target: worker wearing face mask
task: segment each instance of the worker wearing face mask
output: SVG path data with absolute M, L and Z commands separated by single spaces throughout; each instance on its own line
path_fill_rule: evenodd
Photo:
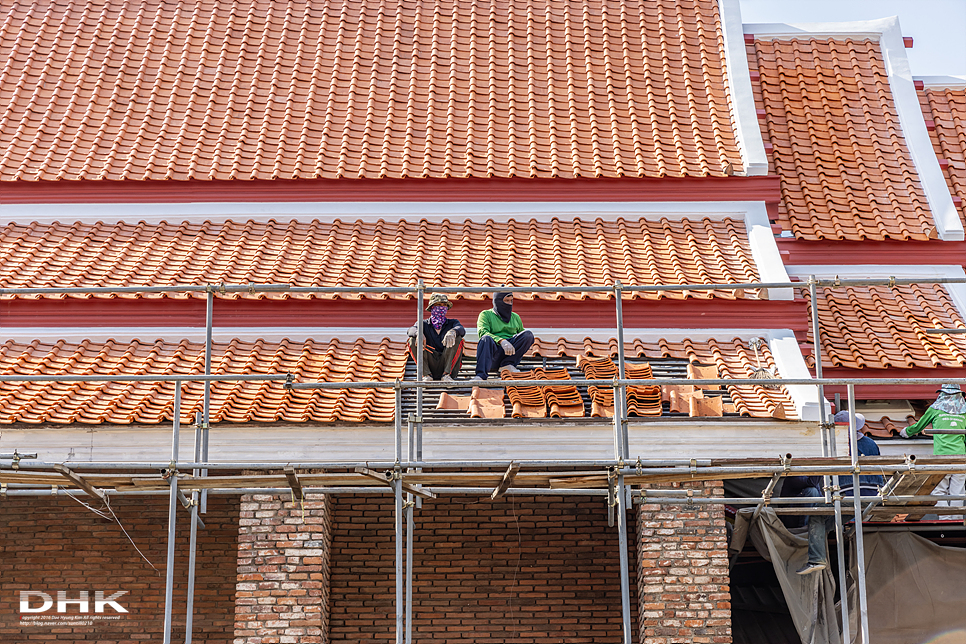
M 477 350 L 476 380 L 486 380 L 489 373 L 506 369 L 512 372 L 517 372 L 520 361 L 534 342 L 534 335 L 529 331 L 525 330 L 520 316 L 512 312 L 513 294 L 509 292 L 496 292 L 493 296 L 493 308 L 481 312 L 477 322 L 479 338 Z
M 423 380 L 439 380 L 450 383 L 457 376 L 461 366 L 463 355 L 465 330 L 458 320 L 447 315 L 452 305 L 445 294 L 433 294 L 426 309 L 430 314 L 430 318 L 423 321 Z M 418 330 L 415 325 L 408 330 L 410 354 L 415 362 Z

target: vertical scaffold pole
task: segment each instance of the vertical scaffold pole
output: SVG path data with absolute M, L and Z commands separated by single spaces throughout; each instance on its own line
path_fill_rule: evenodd
M 816 279 L 815 275 L 810 275 L 808 279 L 813 340 L 813 355 L 815 362 L 815 374 L 818 379 L 822 379 L 822 361 L 820 331 L 818 313 Z M 821 423 L 822 452 L 825 457 L 830 456 L 824 393 L 824 386 L 819 383 L 818 390 L 820 423 Z M 824 497 L 827 504 L 832 502 L 831 477 L 823 476 Z
M 395 638 L 396 644 L 404 644 L 404 583 L 403 560 L 403 496 L 400 476 L 402 471 L 397 467 L 394 471 L 394 478 L 393 485 L 395 496 L 395 564 L 396 586 L 396 617 Z
M 625 367 L 624 334 L 622 307 L 622 282 L 616 281 L 614 287 L 617 320 L 618 372 L 619 378 L 623 380 L 626 374 Z M 621 439 L 623 444 L 623 453 L 625 457 L 629 457 L 629 440 L 627 420 L 626 385 L 619 386 L 620 398 Z M 615 413 L 617 413 L 617 405 L 615 396 Z
M 842 641 L 847 644 L 851 642 L 850 635 L 850 630 L 847 585 L 847 577 L 845 551 L 845 545 L 841 499 L 841 494 L 837 491 L 834 496 L 835 530 L 837 550 L 837 558 L 839 570 L 840 603 L 841 609 Z
M 177 465 L 179 450 L 180 414 L 181 400 L 181 381 L 175 381 L 175 388 L 174 414 L 172 434 L 172 452 L 169 473 L 169 512 L 168 523 L 165 598 L 163 644 L 171 644 L 171 638 L 173 599 L 176 518 L 176 508 L 178 501 Z
M 412 592 L 413 570 L 413 549 L 414 527 L 414 495 L 407 493 L 406 514 L 406 577 L 405 600 L 405 644 L 411 644 L 412 640 Z
M 859 613 L 859 625 L 862 644 L 869 644 L 869 630 L 864 549 L 863 518 L 861 503 L 861 493 L 858 469 L 858 455 L 854 385 L 849 383 L 848 388 L 849 416 L 849 442 L 853 475 L 853 500 L 855 515 L 855 529 L 856 557 L 858 569 L 857 574 Z
M 205 376 L 211 376 L 213 322 L 213 311 L 214 289 L 209 285 L 206 294 L 206 334 L 205 357 Z M 206 380 L 204 384 L 202 441 L 201 457 L 203 462 L 207 462 L 209 453 L 210 406 L 211 382 Z M 208 490 L 204 489 L 201 494 L 201 514 L 207 514 L 207 506 Z M 208 476 L 208 469 L 203 469 L 200 476 Z
M 185 627 L 185 644 L 192 644 L 194 595 L 196 576 L 196 554 L 197 548 L 198 512 L 199 492 L 193 491 L 191 497 L 189 553 L 187 597 L 186 622 Z M 197 414 L 195 428 L 194 461 L 200 463 L 202 435 L 201 435 L 203 414 Z M 198 476 L 199 471 L 196 467 L 193 471 L 193 476 Z
M 424 344 L 425 340 L 423 330 L 424 301 L 425 289 L 423 280 L 419 279 L 417 285 L 417 353 L 417 373 L 416 377 L 417 381 L 421 381 L 423 376 L 423 358 Z M 422 460 L 422 427 L 423 405 L 423 389 L 417 386 L 416 391 L 416 460 Z
M 620 467 L 617 475 L 616 500 L 616 509 L 619 543 L 620 579 L 622 615 L 622 644 L 632 644 L 630 600 L 627 515 L 629 509 L 626 504 L 627 497 L 623 474 Z M 629 453 L 629 443 L 625 418 L 624 385 L 614 385 L 614 432 L 615 458 L 619 461 L 623 461 Z M 616 304 L 618 356 L 618 373 L 620 380 L 625 378 L 624 362 L 623 321 L 622 315 L 621 286 L 620 282 L 615 282 L 614 291 Z

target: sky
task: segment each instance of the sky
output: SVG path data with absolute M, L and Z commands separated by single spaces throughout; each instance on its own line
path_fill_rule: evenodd
M 809 22 L 831 22 L 869 20 L 898 15 L 902 35 L 914 37 L 914 48 L 906 50 L 913 76 L 966 76 L 966 0 L 740 0 L 743 23 L 779 22 L 784 23 Z

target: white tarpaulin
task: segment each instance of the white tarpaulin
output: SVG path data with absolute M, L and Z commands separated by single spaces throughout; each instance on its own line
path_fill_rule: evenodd
M 866 583 L 869 618 L 870 639 L 873 644 L 966 644 L 966 549 L 940 546 L 908 531 L 880 532 L 865 532 Z M 807 537 L 790 534 L 773 511 L 767 508 L 762 511 L 755 526 L 749 526 L 754 508 L 741 509 L 736 518 L 731 550 L 741 550 L 748 537 L 763 557 L 772 563 L 794 623 L 804 644 L 840 644 L 841 636 L 838 606 L 834 604 L 835 579 L 828 568 L 820 572 L 802 576 L 795 573 L 807 560 Z M 858 630 L 858 597 L 853 583 L 849 590 L 850 632 L 852 642 L 860 642 Z M 857 579 L 857 567 L 852 556 L 851 579 Z

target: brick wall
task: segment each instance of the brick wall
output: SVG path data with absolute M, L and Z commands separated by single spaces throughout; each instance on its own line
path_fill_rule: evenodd
M 639 559 L 638 580 L 640 591 L 640 642 L 645 644 L 710 643 L 731 643 L 731 630 L 727 540 L 723 505 L 667 506 L 646 504 L 638 506 L 637 529 Z M 696 496 L 723 495 L 722 482 L 692 484 Z M 668 484 L 660 487 L 688 487 L 688 485 Z
M 95 642 L 113 644 L 146 641 L 158 642 L 162 640 L 167 538 L 167 497 L 117 497 L 110 505 L 137 547 L 158 570 L 143 560 L 115 521 L 100 518 L 71 499 L 47 497 L 9 497 L 0 501 L 0 640 L 5 644 L 32 642 Z M 194 641 L 210 644 L 230 643 L 237 555 L 238 499 L 214 496 L 209 498 L 208 513 L 202 517 L 208 528 L 198 531 L 194 633 Z M 189 528 L 189 513 L 179 505 L 177 540 L 173 624 L 174 641 L 184 641 Z M 59 619 L 57 625 L 40 625 L 41 620 L 22 621 L 21 617 L 42 617 L 49 622 L 58 616 L 56 609 L 57 591 L 65 591 L 67 599 L 79 597 L 82 591 L 88 591 L 90 603 L 87 624 L 77 605 L 67 604 L 69 623 Z M 19 603 L 21 590 L 47 592 L 56 605 L 44 613 L 20 615 Z M 116 601 L 129 612 L 121 615 L 108 606 L 100 616 L 119 616 L 118 620 L 95 620 L 95 591 L 104 591 L 104 597 L 122 589 L 128 592 Z M 42 607 L 43 599 L 35 595 L 30 607 Z
M 618 541 L 616 528 L 608 528 L 605 498 L 510 496 L 495 502 L 458 497 L 426 502 L 414 516 L 413 636 L 420 641 L 571 643 L 620 642 L 621 624 Z M 393 502 L 391 497 L 339 497 L 333 501 L 331 568 L 330 633 L 332 642 L 385 642 L 393 640 L 395 620 L 395 572 Z M 633 546 L 629 555 L 633 571 L 635 558 Z M 632 598 L 637 591 L 632 574 Z M 636 625 L 636 605 L 631 621 Z
M 327 642 L 327 611 L 329 579 L 330 503 L 327 496 L 310 494 L 302 505 L 291 502 L 290 497 L 266 495 L 246 495 L 241 502 L 238 553 L 237 597 L 235 611 L 235 644 L 264 644 L 287 643 L 312 644 Z

